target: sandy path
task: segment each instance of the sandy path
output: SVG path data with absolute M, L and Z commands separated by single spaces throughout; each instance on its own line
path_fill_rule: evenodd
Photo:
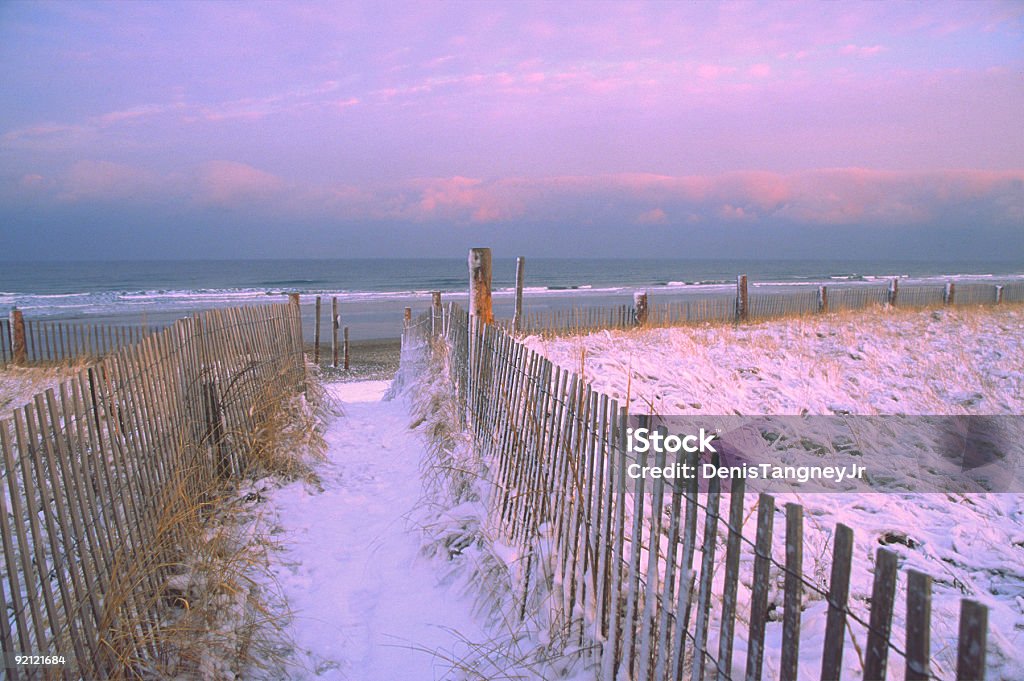
M 419 556 L 420 537 L 404 518 L 422 493 L 418 467 L 424 449 L 421 440 L 408 428 L 409 416 L 404 401 L 380 402 L 387 381 L 329 385 L 329 390 L 344 406 L 345 414 L 333 421 L 327 434 L 329 461 L 319 469 L 324 492 L 314 494 L 296 483 L 273 495 L 287 546 L 277 576 L 295 616 L 290 632 L 307 660 L 305 678 L 402 681 L 444 679 L 449 669 L 448 660 L 466 652 L 454 630 L 474 639 L 480 634 L 467 599 L 441 585 L 438 566 Z

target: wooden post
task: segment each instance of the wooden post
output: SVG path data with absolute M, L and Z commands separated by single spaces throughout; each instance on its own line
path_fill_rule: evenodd
M 25 327 L 25 323 L 22 311 L 14 307 L 9 314 L 9 318 L 12 346 L 12 364 L 16 366 L 24 366 L 27 362 L 27 353 Z
M 315 319 L 314 348 L 314 365 L 319 366 L 320 352 L 321 313 L 321 297 L 317 296 L 315 300 Z
M 950 306 L 955 304 L 955 282 L 951 281 L 946 283 L 944 293 L 944 305 Z
M 441 291 L 433 291 L 431 295 L 432 296 L 431 315 L 431 332 L 432 336 L 438 335 L 440 328 L 439 321 L 442 316 Z
M 513 330 L 517 333 L 521 331 L 523 306 L 522 302 L 524 279 L 524 271 L 525 257 L 519 256 L 516 263 L 515 298 L 515 305 L 513 321 Z
M 827 313 L 829 308 L 828 305 L 828 292 L 826 286 L 823 285 L 818 287 L 818 309 L 819 313 Z
M 961 603 L 961 608 L 958 639 L 957 670 L 957 681 L 983 679 L 985 674 L 988 619 L 988 608 L 973 600 L 963 599 Z
M 820 678 L 824 681 L 839 681 L 841 674 L 851 567 L 853 547 L 853 530 L 840 522 L 835 529 L 833 547 L 833 555 L 828 596 L 828 608 Z
M 871 606 L 869 622 L 869 630 L 865 652 L 864 671 L 864 679 L 884 679 L 886 675 L 889 642 L 897 574 L 897 555 L 890 550 L 879 548 L 876 553 L 875 573 L 871 599 Z
M 786 572 L 784 584 L 784 598 L 782 642 L 779 677 L 781 681 L 796 681 L 798 672 L 801 614 L 801 605 L 803 586 L 801 580 L 803 561 L 803 507 L 797 504 L 787 503 L 786 508 L 785 558 Z
M 748 286 L 747 275 L 743 274 L 737 276 L 736 312 L 736 320 L 739 322 L 747 321 L 749 317 L 748 296 Z
M 893 306 L 897 306 L 899 284 L 897 278 L 893 278 L 890 283 L 888 291 L 888 305 Z
M 1003 285 L 995 285 L 995 304 L 1002 304 L 1003 292 Z
M 905 679 L 909 681 L 927 681 L 930 677 L 930 634 L 932 577 L 914 570 L 908 570 L 907 575 L 906 656 Z
M 202 390 L 206 420 L 206 435 L 207 443 L 215 453 L 216 469 L 218 477 L 226 480 L 231 474 L 230 456 L 224 442 L 225 436 L 222 408 L 218 393 L 218 388 L 215 379 L 203 383 Z
M 293 318 L 291 332 L 291 339 L 293 350 L 296 354 L 297 390 L 304 390 L 305 382 L 305 361 L 300 298 L 299 293 L 288 293 L 289 304 L 293 309 Z
M 406 330 L 411 326 L 412 314 L 412 307 L 405 307 L 403 317 L 403 325 Z
M 344 370 L 348 371 L 350 367 L 349 337 L 349 327 L 345 326 L 343 332 L 343 354 Z
M 479 317 L 484 324 L 489 324 L 493 322 L 493 313 L 491 295 L 492 271 L 492 265 L 491 248 L 474 248 L 470 250 L 468 261 L 470 276 L 469 312 L 471 317 Z
M 646 325 L 649 317 L 648 296 L 647 291 L 639 291 L 634 293 L 634 322 L 636 326 L 642 326 Z
M 338 368 L 339 352 L 339 334 L 340 320 L 338 310 L 338 303 L 337 298 L 335 295 L 332 299 L 332 366 L 336 369 Z

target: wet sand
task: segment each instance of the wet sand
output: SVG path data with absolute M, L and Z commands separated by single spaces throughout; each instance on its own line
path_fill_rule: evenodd
M 332 352 L 329 344 L 321 346 L 320 364 L 324 380 L 335 381 L 389 380 L 393 378 L 399 366 L 401 350 L 401 339 L 383 339 L 350 341 L 350 361 L 349 370 L 332 367 Z M 339 348 L 339 366 L 343 364 L 343 357 Z M 311 358 L 313 348 L 311 344 L 306 350 Z

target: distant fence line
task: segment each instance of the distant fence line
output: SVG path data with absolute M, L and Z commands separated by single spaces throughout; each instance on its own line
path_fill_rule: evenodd
M 182 567 L 182 520 L 200 515 L 209 492 L 247 467 L 240 453 L 266 417 L 268 391 L 292 392 L 303 383 L 302 332 L 297 304 L 215 310 L 180 321 L 131 345 L 125 345 L 53 389 L 47 390 L 0 422 L 0 535 L 4 556 L 0 579 L 0 650 L 66 656 L 66 665 L 49 669 L 60 678 L 149 678 L 158 662 L 168 660 L 159 635 L 166 622 L 167 579 Z M 7 669 L 8 678 L 50 677 L 28 667 Z
M 61 322 L 25 319 L 18 312 L 7 319 L 0 319 L 0 366 L 8 364 L 33 365 L 72 363 L 94 360 L 125 347 L 136 344 L 148 335 L 160 329 L 144 324 L 131 325 L 97 324 L 82 321 L 76 322 Z
M 552 574 L 556 606 L 550 614 L 568 649 L 578 646 L 604 681 L 764 679 L 771 570 L 785 576 L 780 658 L 773 661 L 782 680 L 796 680 L 801 644 L 801 601 L 804 593 L 814 593 L 828 603 L 827 626 L 821 648 L 821 679 L 839 679 L 854 655 L 844 644 L 848 629 L 857 624 L 866 635 L 856 650 L 865 679 L 884 679 L 897 657 L 906 679 L 950 678 L 953 670 L 930 657 L 931 577 L 909 570 L 905 641 L 899 642 L 891 635 L 897 576 L 897 554 L 882 547 L 876 552 L 870 610 L 866 618 L 848 607 L 854 532 L 842 523 L 835 527 L 830 584 L 824 591 L 803 570 L 803 507 L 795 503 L 785 505 L 785 557 L 780 560 L 771 555 L 775 498 L 759 494 L 754 539 L 743 531 L 744 480 L 732 479 L 727 514 L 719 508 L 723 491 L 715 478 L 706 492 L 698 493 L 695 480 L 677 485 L 659 478 L 650 483 L 626 477 L 626 409 L 576 375 L 526 347 L 499 326 L 482 323 L 451 303 L 441 311 L 437 307 L 406 325 L 406 340 L 443 337 L 461 414 L 487 469 L 492 488 L 489 513 L 503 540 L 518 547 L 525 563 L 518 571 L 522 618 L 530 583 Z M 962 599 L 955 679 L 984 679 L 988 610 L 974 600 Z M 735 637 L 745 637 L 747 653 L 742 665 L 733 653 Z M 720 602 L 711 597 L 717 573 L 724 582 Z M 727 536 L 724 557 L 717 554 L 719 524 Z M 740 581 L 742 557 L 753 568 L 749 582 Z M 654 461 L 640 462 L 664 466 L 664 453 Z M 740 611 L 737 603 L 750 603 L 749 611 Z
M 882 285 L 852 285 L 822 286 L 775 293 L 750 292 L 745 275 L 740 275 L 735 294 L 719 292 L 693 296 L 689 299 L 660 302 L 648 299 L 646 292 L 638 293 L 640 299 L 631 304 L 604 307 L 584 306 L 567 309 L 522 313 L 518 327 L 511 322 L 500 322 L 504 327 L 526 333 L 580 333 L 608 329 L 622 329 L 640 326 L 663 327 L 693 323 L 742 321 L 860 309 L 888 305 L 904 309 L 920 309 L 945 306 L 959 307 L 1024 302 L 1024 282 L 1012 282 L 1004 284 L 960 283 L 901 285 L 897 279 Z

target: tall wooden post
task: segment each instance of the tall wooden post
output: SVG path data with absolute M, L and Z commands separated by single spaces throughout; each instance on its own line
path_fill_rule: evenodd
M 317 296 L 315 300 L 315 314 L 314 353 L 314 365 L 319 366 L 320 353 L 321 311 L 321 297 Z
M 643 326 L 647 324 L 649 315 L 648 296 L 646 291 L 639 291 L 634 293 L 634 321 L 636 326 Z
M 304 347 L 301 314 L 300 295 L 297 293 L 288 293 L 289 304 L 292 309 L 292 337 L 293 351 L 295 354 L 297 381 L 298 389 L 301 390 L 305 382 L 305 370 Z
M 946 283 L 944 291 L 944 304 L 948 306 L 955 304 L 955 282 L 951 281 Z
M 1002 304 L 1003 292 L 1003 285 L 995 285 L 995 304 Z
M 747 275 L 742 274 L 737 276 L 736 311 L 736 320 L 743 323 L 749 319 L 748 292 L 748 284 Z
M 472 248 L 469 253 L 468 262 L 470 279 L 468 332 L 469 376 L 468 394 L 472 396 L 476 394 L 477 380 L 486 381 L 484 369 L 477 367 L 482 358 L 479 346 L 480 342 L 477 336 L 477 328 L 483 333 L 487 325 L 493 322 L 493 313 L 491 295 L 492 273 L 492 265 L 491 248 Z
M 338 368 L 339 354 L 339 334 L 340 320 L 338 310 L 338 304 L 337 297 L 333 295 L 332 300 L 332 366 L 336 369 Z
M 349 327 L 345 325 L 343 332 L 343 354 L 344 370 L 348 371 L 350 367 L 349 337 Z
M 890 306 L 897 306 L 898 296 L 899 283 L 897 278 L 893 278 L 890 283 L 888 291 L 888 297 L 887 301 Z
M 525 258 L 519 255 L 516 262 L 515 297 L 515 305 L 513 321 L 513 330 L 517 333 L 521 330 L 522 322 L 523 300 L 524 272 Z
M 828 292 L 826 286 L 823 285 L 818 287 L 818 309 L 819 313 L 828 313 Z
M 440 330 L 440 321 L 442 317 L 441 291 L 433 291 L 431 294 L 432 299 L 431 310 L 431 332 L 432 336 L 437 336 Z
M 22 311 L 14 307 L 9 314 L 9 318 L 12 347 L 12 363 L 16 366 L 23 366 L 27 364 L 27 349 L 26 342 L 25 323 Z
M 469 298 L 470 316 L 480 318 L 485 325 L 493 322 L 493 313 L 491 295 L 492 271 L 491 248 L 474 248 L 470 250 L 468 261 L 470 277 L 470 294 Z

